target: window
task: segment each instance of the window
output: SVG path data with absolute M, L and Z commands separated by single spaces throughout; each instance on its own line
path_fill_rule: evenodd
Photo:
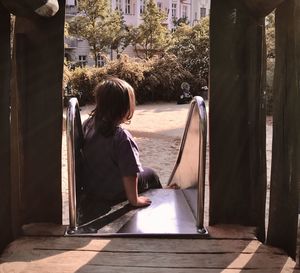
M 197 12 L 195 12 L 195 15 L 194 20 L 195 20 L 199 19 L 197 17 Z
M 105 65 L 105 57 L 100 54 L 98 54 L 97 57 L 97 67 L 101 67 Z
M 200 17 L 202 18 L 206 16 L 206 8 L 200 8 Z
M 145 7 L 145 0 L 140 0 L 140 14 L 144 13 Z
M 185 5 L 183 5 L 182 10 L 182 18 L 187 18 L 187 6 Z
M 162 10 L 162 3 L 161 2 L 157 2 L 157 6 L 160 11 Z
M 176 17 L 177 11 L 177 4 L 173 3 L 172 4 L 172 17 Z
M 79 63 L 81 67 L 85 67 L 87 63 L 87 56 L 85 55 L 79 55 Z
M 66 0 L 66 6 L 75 6 L 76 5 L 76 1 L 74 0 Z
M 122 4 L 121 0 L 116 0 L 116 8 L 114 8 L 118 11 L 122 11 Z
M 125 14 L 130 14 L 131 12 L 131 0 L 125 0 Z

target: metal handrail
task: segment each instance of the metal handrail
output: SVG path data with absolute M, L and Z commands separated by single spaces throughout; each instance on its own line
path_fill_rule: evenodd
M 204 100 L 199 96 L 195 96 L 191 102 L 185 128 L 181 142 L 176 162 L 169 179 L 168 184 L 171 184 L 177 170 L 180 165 L 186 141 L 188 134 L 189 129 L 195 108 L 196 106 L 199 114 L 199 150 L 198 173 L 197 197 L 196 218 L 196 225 L 199 233 L 208 233 L 204 227 L 204 208 L 205 186 L 205 176 L 206 154 L 207 130 L 207 114 Z
M 198 176 L 199 178 L 198 188 L 197 207 L 197 216 L 196 225 L 200 233 L 206 232 L 205 228 L 204 227 L 204 207 L 205 199 L 204 201 L 205 195 L 205 180 L 206 160 L 206 156 L 207 134 L 207 114 L 204 100 L 200 97 L 196 97 L 196 99 L 198 107 L 200 119 L 200 128 L 201 136 L 199 139 L 200 143 L 199 144 L 199 155 L 200 157 L 198 169 L 199 168 Z
M 71 98 L 68 103 L 66 123 L 66 131 L 67 137 L 66 135 L 67 145 L 68 176 L 69 198 L 69 224 L 68 233 L 73 233 L 77 230 L 78 226 L 77 219 L 77 200 L 76 191 L 76 175 L 75 160 L 76 156 L 75 143 L 75 125 L 79 130 L 79 134 L 82 139 L 82 131 L 80 113 L 78 101 L 76 98 Z

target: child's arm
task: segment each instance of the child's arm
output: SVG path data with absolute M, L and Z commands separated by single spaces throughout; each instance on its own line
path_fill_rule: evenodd
M 123 182 L 127 198 L 131 205 L 138 207 L 140 207 L 147 206 L 151 204 L 151 200 L 149 198 L 142 196 L 138 196 L 137 185 L 137 176 L 124 176 L 123 178 Z

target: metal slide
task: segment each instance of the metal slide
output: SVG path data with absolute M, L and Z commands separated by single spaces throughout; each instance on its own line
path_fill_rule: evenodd
M 205 184 L 206 145 L 207 133 L 207 114 L 204 100 L 199 96 L 195 96 L 191 102 L 187 120 L 178 155 L 175 165 L 168 182 L 168 185 L 176 184 L 181 189 L 182 189 L 189 203 L 196 220 L 196 225 L 200 231 L 204 226 L 203 219 L 204 221 L 204 206 Z
M 66 233 L 68 235 L 135 236 L 139 235 L 146 236 L 200 236 L 207 235 L 207 232 L 203 225 L 204 213 L 204 191 L 206 148 L 206 127 L 207 121 L 205 103 L 201 97 L 194 97 L 191 103 L 189 112 L 176 163 L 173 170 L 168 183 L 169 187 L 175 184 L 180 189 L 156 189 L 150 190 L 142 194 L 151 198 L 152 203 L 149 207 L 143 208 L 134 208 L 126 202 L 117 205 L 113 207 L 105 214 L 100 214 L 86 222 L 82 223 L 78 220 L 78 202 L 81 198 L 81 193 L 80 189 L 82 186 L 76 173 L 76 168 L 80 168 L 81 152 L 81 148 L 83 144 L 83 138 L 79 108 L 78 103 L 76 98 L 72 98 L 69 102 L 67 114 L 67 138 L 68 160 L 69 190 L 69 211 L 70 223 Z

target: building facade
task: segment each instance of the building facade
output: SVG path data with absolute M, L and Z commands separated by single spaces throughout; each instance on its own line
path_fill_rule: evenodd
M 174 27 L 173 23 L 174 19 L 186 18 L 192 26 L 202 18 L 208 16 L 210 11 L 210 0 L 155 0 L 157 7 L 167 14 L 166 22 L 165 23 L 170 30 Z M 86 65 L 93 66 L 95 65 L 94 59 L 90 55 L 90 49 L 89 44 L 86 40 L 78 38 L 66 38 L 65 42 L 66 46 L 65 54 L 67 60 L 84 66 Z M 147 0 L 109 0 L 111 5 L 112 10 L 118 10 L 122 12 L 127 25 L 136 26 L 142 23 L 141 15 L 145 8 Z M 76 0 L 66 0 L 66 19 L 67 21 L 77 14 L 76 4 Z M 127 54 L 130 56 L 134 56 L 134 51 L 130 46 L 125 49 L 123 53 Z M 105 57 L 99 54 L 99 58 L 96 65 L 100 66 L 105 63 Z

